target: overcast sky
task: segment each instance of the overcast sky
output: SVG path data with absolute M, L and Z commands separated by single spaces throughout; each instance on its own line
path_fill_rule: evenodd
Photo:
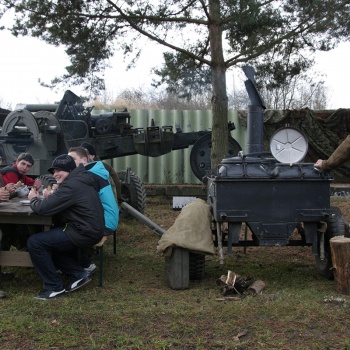
M 62 75 L 65 71 L 65 67 L 70 63 L 63 49 L 49 45 L 37 39 L 28 37 L 24 38 L 16 38 L 5 31 L 0 31 L 1 52 L 0 57 L 0 107 L 14 110 L 16 103 L 29 103 L 36 104 L 55 103 L 62 98 L 64 91 L 53 92 L 49 89 L 40 86 L 39 79 L 45 82 L 50 82 L 54 77 Z M 350 80 L 350 66 L 348 62 L 350 51 L 350 42 L 340 44 L 338 48 L 330 52 L 318 53 L 316 69 L 324 74 L 330 100 L 328 104 L 328 109 L 350 108 L 349 84 Z M 149 87 L 152 79 L 150 71 L 152 67 L 160 65 L 162 61 L 161 49 L 146 45 L 136 68 L 126 71 L 126 64 L 118 53 L 111 61 L 112 66 L 106 73 L 107 91 L 109 95 L 115 96 L 126 88 Z M 70 87 L 72 91 L 79 95 L 79 87 Z
M 62 47 L 55 47 L 37 39 L 29 37 L 20 37 L 16 38 L 4 31 L 0 31 L 0 38 L 1 48 L 7 48 L 0 53 L 0 106 L 4 108 L 10 105 L 14 108 L 17 103 L 55 103 L 61 99 L 66 89 L 56 92 L 43 87 L 39 84 L 39 80 L 49 83 L 52 79 L 65 73 L 65 67 L 69 64 L 69 60 Z M 116 54 L 111 60 L 112 67 L 106 70 L 106 79 L 107 89 L 109 94 L 115 95 L 127 88 L 137 88 L 145 85 L 149 86 L 151 81 L 151 76 L 150 69 L 162 60 L 161 50 L 151 50 L 149 46 L 146 46 L 142 55 L 143 59 L 139 61 L 137 68 L 126 71 L 126 64 L 121 56 Z M 70 89 L 74 92 L 79 95 L 79 88 L 71 85 Z

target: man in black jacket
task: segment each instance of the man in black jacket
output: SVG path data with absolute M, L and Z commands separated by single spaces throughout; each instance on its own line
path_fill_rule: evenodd
M 86 171 L 83 165 L 76 166 L 74 159 L 68 155 L 61 155 L 54 160 L 52 166 L 48 171 L 52 173 L 58 184 L 57 190 L 41 199 L 37 192 L 32 189 L 28 196 L 32 210 L 39 215 L 49 216 L 59 214 L 60 218 L 64 220 L 64 225 L 31 236 L 27 242 L 28 250 L 34 266 L 44 282 L 44 289 L 35 298 L 45 300 L 52 299 L 63 295 L 67 292 L 71 292 L 81 287 L 90 281 L 87 273 L 81 266 L 77 258 L 77 247 L 91 247 L 102 239 L 104 231 L 104 212 L 98 194 L 94 188 L 92 175 Z M 70 278 L 69 284 L 64 287 L 58 270 Z

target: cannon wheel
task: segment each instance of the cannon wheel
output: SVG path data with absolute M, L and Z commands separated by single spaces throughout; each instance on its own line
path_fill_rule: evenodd
M 195 176 L 201 181 L 203 181 L 203 179 L 207 173 L 207 171 L 211 171 L 211 151 L 212 145 L 211 138 L 211 134 L 206 134 L 198 139 L 193 146 L 190 155 L 190 162 L 191 168 Z M 228 136 L 228 156 L 236 156 L 242 149 L 238 142 L 230 136 Z
M 140 178 L 133 172 L 129 170 L 129 175 L 130 183 L 128 183 L 127 175 L 127 171 L 122 170 L 117 172 L 121 183 L 121 190 L 122 198 L 130 205 L 134 208 L 141 213 L 143 213 L 145 208 L 146 192 L 143 184 Z M 125 213 L 123 213 L 123 216 L 129 216 Z
M 39 137 L 40 133 L 38 125 L 32 113 L 24 109 L 14 111 L 7 115 L 3 123 L 1 131 L 1 136 L 6 136 L 13 131 L 16 126 L 25 127 L 31 132 L 26 132 L 27 136 L 31 133 L 31 142 L 29 143 L 18 142 L 14 143 L 6 143 L 6 142 L 2 144 L 3 151 L 6 157 L 6 164 L 12 164 L 13 160 L 17 159 L 19 153 L 26 152 L 33 154 L 35 154 L 36 141 Z
M 320 259 L 319 252 L 320 254 L 319 241 L 320 233 L 318 233 L 318 255 L 314 258 L 316 258 L 316 264 L 319 271 L 321 275 L 325 276 L 326 278 L 330 280 L 334 278 L 333 271 L 331 270 L 332 266 L 331 251 L 330 246 L 330 242 L 329 242 L 331 238 L 337 236 L 344 235 L 345 231 L 345 223 L 341 212 L 339 208 L 335 207 L 331 207 L 331 214 L 327 222 L 327 230 L 325 234 L 325 258 L 323 261 Z

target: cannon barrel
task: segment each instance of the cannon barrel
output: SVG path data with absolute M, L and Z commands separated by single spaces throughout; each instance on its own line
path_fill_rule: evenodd
M 18 104 L 16 107 L 16 109 L 25 109 L 31 112 L 45 111 L 54 112 L 57 110 L 58 104 Z

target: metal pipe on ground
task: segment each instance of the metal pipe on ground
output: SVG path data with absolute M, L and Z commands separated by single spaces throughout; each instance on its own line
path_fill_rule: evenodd
M 165 230 L 141 213 L 124 201 L 122 204 L 121 202 L 121 209 L 125 210 L 126 211 L 130 214 L 132 215 L 140 221 L 145 224 L 150 228 L 157 234 L 161 236 L 165 233 Z

